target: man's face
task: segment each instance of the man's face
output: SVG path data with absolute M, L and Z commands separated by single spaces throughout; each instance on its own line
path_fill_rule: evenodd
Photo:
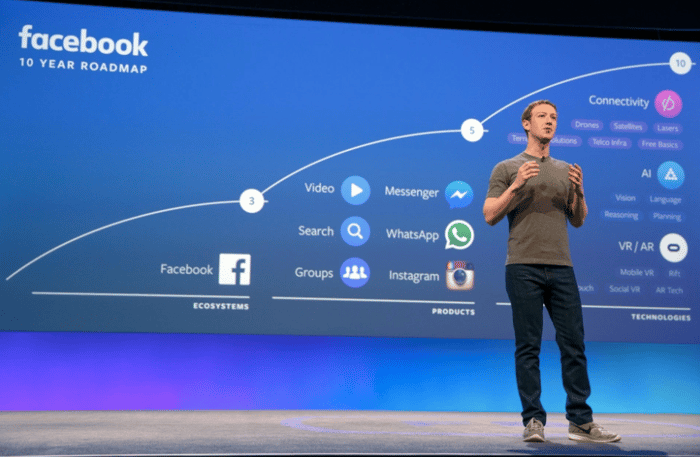
M 540 104 L 533 108 L 530 120 L 523 120 L 523 128 L 529 131 L 529 134 L 541 141 L 546 142 L 550 141 L 555 135 L 557 123 L 557 113 L 554 107 L 548 104 Z

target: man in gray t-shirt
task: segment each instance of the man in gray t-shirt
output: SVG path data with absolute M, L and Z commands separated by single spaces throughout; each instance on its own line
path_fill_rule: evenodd
M 517 180 L 518 171 L 524 164 L 535 161 L 540 173 L 526 181 L 515 195 L 510 205 L 514 208 L 507 213 L 509 225 L 508 253 L 506 264 L 547 264 L 572 266 L 568 242 L 567 219 L 570 215 L 569 203 L 573 198 L 573 187 L 568 177 L 569 165 L 565 162 L 549 157 L 537 157 L 524 152 L 519 155 L 501 162 L 494 168 L 489 184 L 487 198 L 497 198 L 503 195 L 511 184 Z
M 583 189 L 582 168 L 550 157 L 549 145 L 556 132 L 557 118 L 556 106 L 549 101 L 540 100 L 530 104 L 523 113 L 521 121 L 528 138 L 528 145 L 523 153 L 497 164 L 493 169 L 483 210 L 486 222 L 493 226 L 507 215 L 509 226 L 508 253 L 506 261 L 506 288 L 511 304 L 515 334 L 516 379 L 523 409 L 524 440 L 530 442 L 545 441 L 544 432 L 546 413 L 540 401 L 541 389 L 539 361 L 543 324 L 543 304 L 547 309 L 556 330 L 556 338 L 561 354 L 563 383 L 567 394 L 566 416 L 570 423 L 568 437 L 573 440 L 605 443 L 619 441 L 621 437 L 604 429 L 593 422 L 591 408 L 586 402 L 590 392 L 585 352 L 582 308 L 569 250 L 567 222 L 578 228 L 583 224 L 588 212 Z

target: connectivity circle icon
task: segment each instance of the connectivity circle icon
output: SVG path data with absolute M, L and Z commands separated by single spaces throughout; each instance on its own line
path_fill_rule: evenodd
M 671 90 L 663 90 L 655 97 L 655 107 L 658 113 L 667 118 L 672 118 L 677 116 L 680 114 L 683 105 L 681 97 L 675 92 Z
M 368 182 L 363 178 L 359 176 L 349 176 L 343 183 L 341 187 L 341 193 L 344 199 L 349 203 L 353 205 L 360 205 L 366 202 L 370 195 L 371 190 Z
M 663 187 L 673 190 L 679 188 L 683 183 L 685 178 L 685 174 L 681 165 L 673 161 L 667 161 L 660 165 L 657 171 L 657 178 Z

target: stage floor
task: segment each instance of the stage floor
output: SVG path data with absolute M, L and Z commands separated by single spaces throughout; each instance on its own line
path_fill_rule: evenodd
M 78 411 L 56 412 L 0 412 L 0 455 L 120 455 L 217 454 L 453 454 L 642 455 L 700 455 L 700 415 L 661 414 L 655 415 L 599 414 L 594 419 L 606 428 L 622 435 L 622 441 L 614 444 L 590 444 L 571 441 L 566 436 L 568 424 L 563 414 L 550 414 L 545 430 L 547 443 L 524 443 L 521 436 L 523 427 L 518 413 L 405 412 L 387 411 Z

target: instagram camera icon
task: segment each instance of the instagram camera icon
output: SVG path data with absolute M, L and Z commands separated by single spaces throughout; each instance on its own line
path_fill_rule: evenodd
M 473 263 L 468 263 L 464 261 L 448 261 L 446 268 L 446 285 L 449 290 L 471 290 L 474 286 L 474 277 L 475 275 Z

